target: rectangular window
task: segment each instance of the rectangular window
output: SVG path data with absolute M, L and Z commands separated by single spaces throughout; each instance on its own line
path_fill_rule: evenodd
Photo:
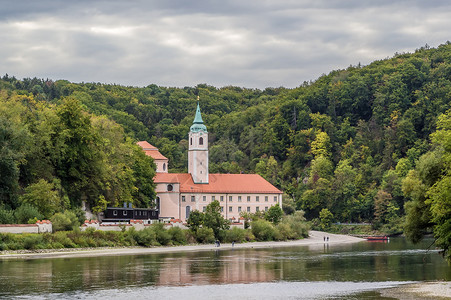
M 232 212 L 233 210 L 232 206 L 229 206 L 229 212 Z
M 238 207 L 238 212 L 241 212 L 241 206 Z
M 233 198 L 232 196 L 229 196 L 229 202 L 232 202 Z
M 247 196 L 247 202 L 250 202 L 251 200 L 251 196 Z
M 259 202 L 259 196 L 256 196 L 256 202 Z
M 204 203 L 206 200 L 206 196 L 204 194 L 203 199 Z
M 203 212 L 207 211 L 206 210 L 206 207 L 203 207 Z
M 277 196 L 274 196 L 274 202 L 277 202 Z
M 220 196 L 220 201 L 223 202 L 224 200 L 224 196 Z
M 259 207 L 256 207 L 256 212 L 259 212 Z
M 241 196 L 238 196 L 238 202 L 241 202 L 242 201 Z
M 265 211 L 268 211 L 268 207 L 265 207 Z
M 195 202 L 195 196 L 191 196 L 191 202 Z
M 185 196 L 182 196 L 182 202 L 186 202 Z
M 265 202 L 268 202 L 268 196 L 265 196 Z
M 221 207 L 221 212 L 225 211 L 224 210 L 224 207 L 222 205 Z
M 249 205 L 247 208 L 247 212 L 250 212 L 251 211 Z
M 215 201 L 215 196 L 211 196 L 211 201 Z

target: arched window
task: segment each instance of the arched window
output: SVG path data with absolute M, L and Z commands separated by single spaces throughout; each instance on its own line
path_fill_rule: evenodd
M 186 206 L 186 219 L 188 219 L 190 214 L 190 206 Z
M 192 138 L 190 138 L 190 145 L 192 145 Z
M 166 165 L 167 164 L 163 163 L 163 171 L 167 170 L 166 169 Z
M 156 199 L 156 209 L 159 210 L 160 206 L 160 199 L 158 196 Z
M 199 145 L 203 145 L 203 137 L 200 137 L 199 140 Z

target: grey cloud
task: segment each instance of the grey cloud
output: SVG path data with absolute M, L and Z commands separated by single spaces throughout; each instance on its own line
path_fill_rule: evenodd
M 232 0 L 226 1 L 147 1 L 143 0 L 127 1 L 30 1 L 10 2 L 0 13 L 0 38 L 2 42 L 0 49 L 0 71 L 19 77 L 39 76 L 74 81 L 90 81 L 142 86 L 152 83 L 167 86 L 190 86 L 200 83 L 208 83 L 216 86 L 231 85 L 262 88 L 279 86 L 294 87 L 306 80 L 314 80 L 323 73 L 360 62 L 364 64 L 392 55 L 396 52 L 413 51 L 427 43 L 433 47 L 446 42 L 451 22 L 447 14 L 451 6 L 447 1 L 357 1 L 297 1 L 293 0 L 253 1 Z

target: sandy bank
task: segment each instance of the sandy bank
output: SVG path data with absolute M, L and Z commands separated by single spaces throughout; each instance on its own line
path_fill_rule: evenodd
M 75 249 L 47 250 L 40 252 L 34 252 L 24 253 L 1 251 L 0 259 L 28 259 L 51 258 L 80 257 L 110 256 L 127 255 L 140 255 L 156 253 L 188 252 L 197 251 L 225 250 L 229 249 L 264 248 L 298 246 L 322 247 L 326 244 L 330 246 L 348 243 L 353 243 L 363 241 L 364 239 L 344 235 L 332 234 L 310 230 L 308 238 L 300 240 L 276 242 L 257 242 L 236 244 L 233 246 L 230 244 L 221 244 L 220 248 L 216 248 L 214 244 L 200 245 L 175 246 L 146 248 L 140 247 L 114 248 L 105 248 Z M 329 237 L 329 241 L 324 241 L 324 237 Z
M 425 299 L 451 299 L 451 282 L 421 282 L 423 283 L 418 283 L 403 285 L 398 287 L 381 290 L 381 296 L 385 297 L 389 297 L 402 300 Z

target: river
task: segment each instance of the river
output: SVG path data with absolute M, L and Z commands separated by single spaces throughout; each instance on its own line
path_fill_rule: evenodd
M 433 240 L 427 239 L 417 245 L 412 245 L 402 238 L 392 238 L 389 243 L 371 242 L 338 245 L 304 246 L 262 249 L 240 249 L 238 244 L 233 250 L 217 250 L 197 252 L 81 258 L 26 259 L 0 260 L 0 298 L 5 299 L 187 299 L 386 299 L 380 296 L 378 289 L 397 286 L 405 283 L 434 280 L 451 281 L 451 268 L 436 250 L 426 250 Z

